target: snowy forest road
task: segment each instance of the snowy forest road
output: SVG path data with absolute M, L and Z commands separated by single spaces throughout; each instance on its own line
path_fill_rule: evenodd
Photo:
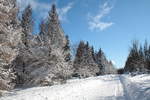
M 141 75 L 133 77 L 128 75 L 103 75 L 105 76 L 92 77 L 84 79 L 76 79 L 68 80 L 66 84 L 60 85 L 51 86 L 43 87 L 37 87 L 25 89 L 22 89 L 18 91 L 13 91 L 9 94 L 5 95 L 4 97 L 0 98 L 0 100 L 31 100 L 32 97 L 32 100 L 150 100 L 150 95 L 149 97 L 150 91 L 150 76 L 148 75 Z
M 111 76 L 104 80 L 106 81 L 103 83 L 103 86 L 106 88 L 103 90 L 107 91 L 103 93 L 107 93 L 102 96 L 104 97 L 100 96 L 97 100 L 128 100 L 125 93 L 126 93 L 124 89 L 124 87 L 120 79 L 122 78 L 118 75 L 114 75 L 116 76 Z M 100 86 L 99 89 L 100 90 L 101 90 Z M 109 79 L 111 80 L 108 80 Z

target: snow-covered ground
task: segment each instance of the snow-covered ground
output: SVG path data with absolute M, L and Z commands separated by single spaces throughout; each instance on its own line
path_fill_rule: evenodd
M 67 84 L 61 85 L 57 85 L 49 87 L 37 87 L 26 89 L 19 90 L 15 90 L 5 95 L 4 97 L 0 98 L 0 100 L 150 100 L 150 75 L 140 75 L 132 77 L 128 75 L 104 75 L 106 76 L 93 77 L 85 79 L 80 79 L 68 80 Z

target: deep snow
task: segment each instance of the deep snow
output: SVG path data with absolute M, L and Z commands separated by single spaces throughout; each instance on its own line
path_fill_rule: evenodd
M 16 90 L 12 91 L 4 96 L 5 97 L 0 98 L 0 100 L 150 100 L 150 75 L 140 75 L 132 77 L 128 75 L 104 75 L 106 76 L 93 77 L 85 79 L 80 79 L 68 80 L 68 82 L 66 84 L 62 85 L 57 85 L 49 87 L 37 87 L 26 89 Z

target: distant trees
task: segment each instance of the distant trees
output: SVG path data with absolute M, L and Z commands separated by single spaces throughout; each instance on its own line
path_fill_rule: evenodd
M 93 49 L 95 48 L 88 43 L 89 42 L 80 41 L 78 47 L 74 46 L 73 52 L 77 54 L 72 57 L 70 44 L 69 37 L 65 35 L 60 23 L 58 16 L 57 11 L 55 4 L 53 4 L 48 16 L 47 19 L 42 21 L 40 25 L 40 31 L 37 35 L 32 34 L 33 28 L 32 9 L 30 5 L 25 8 L 22 15 L 21 24 L 18 19 L 14 24 L 11 15 L 15 15 L 16 19 L 17 13 L 12 12 L 12 9 L 16 8 L 14 4 L 15 0 L 3 0 L 2 2 L 6 7 L 2 6 L 3 9 L 0 9 L 0 14 L 1 14 L 0 18 L 1 24 L 0 29 L 5 29 L 0 31 L 0 72 L 0 89 L 12 88 L 16 85 L 27 86 L 43 86 L 48 85 L 59 84 L 63 82 L 67 79 L 73 77 L 71 76 L 76 76 L 82 78 L 99 75 L 112 74 L 117 73 L 112 62 L 107 59 L 104 53 L 100 48 L 98 52 Z M 144 49 L 142 47 L 139 49 L 136 44 L 134 44 L 130 54 L 129 59 L 127 63 L 127 72 L 129 68 L 131 71 L 135 71 L 131 69 L 137 68 L 140 63 L 140 71 L 144 68 L 150 69 L 150 47 L 145 44 Z M 1 15 L 7 15 L 9 16 L 5 21 Z M 8 10 L 9 13 L 7 13 L 3 10 Z
M 115 70 L 114 66 L 111 61 L 108 61 L 104 53 L 101 48 L 100 48 L 98 52 L 96 53 L 95 54 L 95 62 L 97 63 L 100 70 L 99 75 L 110 74 L 115 74 L 116 72 L 116 68 Z
M 73 65 L 75 69 L 74 75 L 76 76 L 83 77 L 96 76 L 96 75 L 99 71 L 99 69 L 93 58 L 92 53 L 92 49 L 89 45 L 87 41 L 86 45 L 83 41 L 80 41 L 79 45 L 77 49 L 77 51 L 74 62 L 74 65 Z
M 145 69 L 146 67 L 149 71 L 150 69 L 150 46 L 147 41 L 145 41 L 144 48 L 144 55 L 143 53 L 145 60 Z
M 140 45 L 140 47 L 137 41 L 135 41 L 132 43 L 132 47 L 130 48 L 130 52 L 128 57 L 126 63 L 124 70 L 126 72 L 137 72 L 144 73 L 148 71 L 149 69 L 150 63 L 149 65 L 150 57 L 150 50 L 149 46 L 150 47 L 147 42 L 146 40 L 144 46 Z
M 81 40 L 77 49 L 77 51 L 74 62 L 75 74 L 75 76 L 84 77 L 95 76 L 97 75 L 112 74 L 116 73 L 116 71 L 113 64 L 108 61 L 105 56 L 102 50 L 100 49 L 97 53 L 95 52 L 93 47 L 89 46 L 89 45 L 88 41 L 86 44 L 82 41 Z
M 124 74 L 124 68 L 121 68 L 117 70 L 117 73 L 120 74 Z

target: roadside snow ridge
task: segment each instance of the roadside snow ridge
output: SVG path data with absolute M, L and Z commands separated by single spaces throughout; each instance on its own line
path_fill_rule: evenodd
M 93 77 L 85 79 L 80 79 L 68 80 L 67 84 L 61 85 L 57 85 L 49 87 L 36 87 L 22 90 L 15 90 L 1 98 L 0 99 L 1 100 L 150 100 L 150 95 L 149 97 L 150 91 L 150 76 L 146 75 L 143 75 L 140 79 L 139 76 L 133 77 L 126 75 L 118 76 L 120 75 L 104 75 L 106 76 Z M 141 84 L 140 87 L 136 84 L 140 84 L 140 82 L 144 84 Z M 141 94 L 142 93 L 144 97 L 140 97 Z M 141 89 L 144 91 L 142 92 L 141 93 Z M 143 78 L 143 80 L 139 80 L 142 78 Z M 142 88 L 142 86 L 146 87 L 144 88 Z M 132 81 L 133 79 L 134 81 L 134 82 Z M 143 83 L 145 82 L 147 82 L 147 83 Z

